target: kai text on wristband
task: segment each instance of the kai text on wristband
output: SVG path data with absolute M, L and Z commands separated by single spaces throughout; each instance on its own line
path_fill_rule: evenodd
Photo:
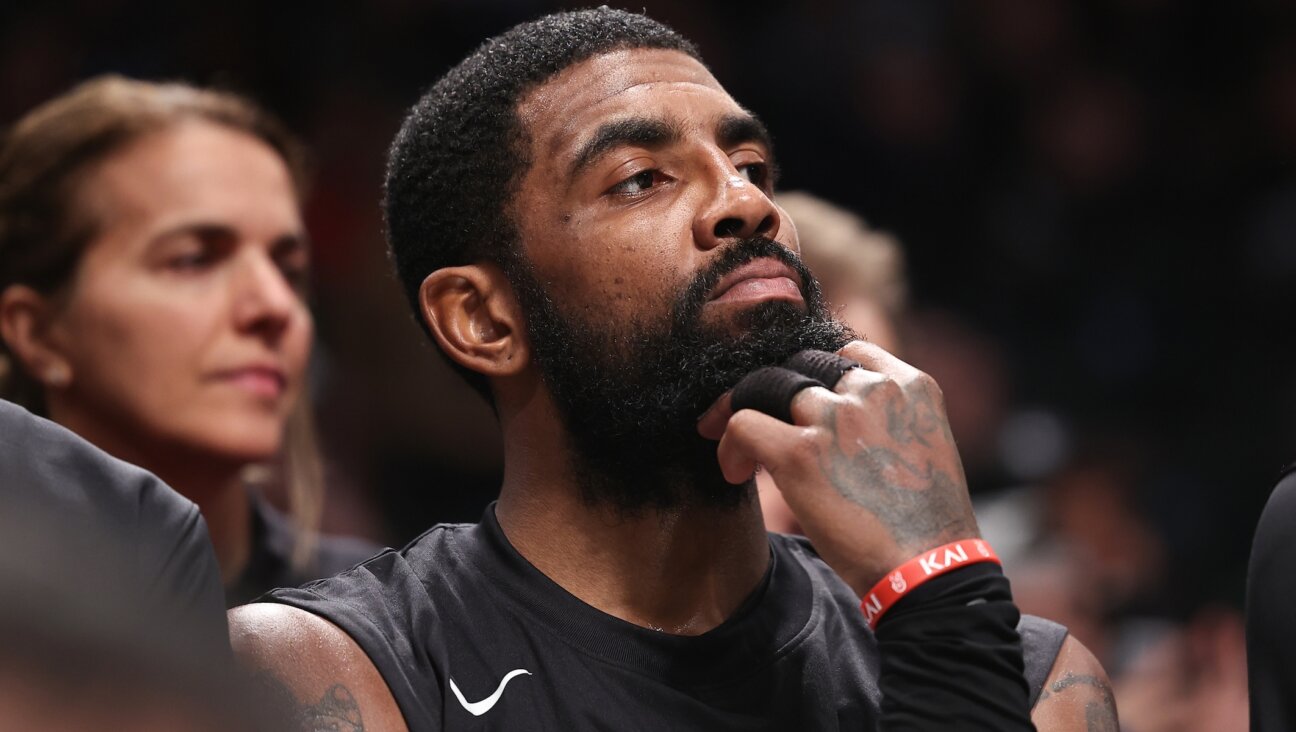
M 998 557 L 985 541 L 978 539 L 965 539 L 937 547 L 903 564 L 883 577 L 864 597 L 861 603 L 861 609 L 870 628 L 875 629 L 882 615 L 904 596 L 928 580 L 967 565 L 983 562 L 1002 563 Z

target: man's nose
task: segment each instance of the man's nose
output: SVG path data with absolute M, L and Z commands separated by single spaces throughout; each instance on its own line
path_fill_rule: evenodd
M 780 221 L 778 210 L 762 189 L 728 166 L 727 175 L 717 176 L 714 193 L 695 221 L 694 238 L 700 248 L 711 249 L 728 240 L 741 239 L 759 235 L 772 238 L 779 231 Z

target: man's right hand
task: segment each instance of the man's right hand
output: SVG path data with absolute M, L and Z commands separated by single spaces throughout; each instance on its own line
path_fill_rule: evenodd
M 794 425 L 749 408 L 733 413 L 728 392 L 698 422 L 701 435 L 719 440 L 718 458 L 726 479 L 737 484 L 750 478 L 758 465 L 768 470 L 820 555 L 861 597 L 890 570 L 930 549 L 952 541 L 979 537 L 958 452 L 945 414 L 942 393 L 932 378 L 873 344 L 855 340 L 838 353 L 862 366 L 846 372 L 832 391 L 816 387 L 801 390 L 790 404 Z

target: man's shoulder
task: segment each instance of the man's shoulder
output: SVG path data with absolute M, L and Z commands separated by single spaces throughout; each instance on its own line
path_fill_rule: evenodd
M 367 650 L 377 643 L 401 645 L 431 629 L 419 627 L 437 614 L 431 611 L 439 598 L 458 594 L 455 589 L 470 578 L 475 551 L 472 524 L 437 524 L 400 549 L 386 549 L 338 574 L 309 582 L 300 587 L 275 589 L 261 598 L 261 602 L 286 605 L 317 616 L 342 629 Z
M 406 730 L 405 722 L 389 689 L 372 661 L 348 634 L 320 616 L 286 605 L 256 603 L 232 609 L 229 613 L 230 644 L 241 665 L 263 686 L 273 688 L 277 711 L 294 720 L 303 729 L 336 728 L 330 725 L 345 721 L 353 729 Z
M 791 561 L 803 567 L 816 573 L 836 578 L 836 575 L 822 558 L 818 554 L 813 545 L 806 537 L 798 535 L 769 532 L 768 535 L 772 549 L 779 561 Z
M 478 551 L 475 534 L 476 524 L 442 523 L 433 526 L 399 549 L 389 548 L 369 552 L 358 561 L 350 562 L 349 568 L 332 575 L 305 584 L 301 587 L 321 596 L 346 596 L 356 587 L 367 592 L 379 587 L 398 589 L 409 586 L 408 582 L 417 582 L 424 585 L 451 581 L 469 571 Z M 367 548 L 372 545 L 357 542 L 354 546 Z M 353 557 L 358 556 L 358 552 L 350 552 Z
M 340 693 L 356 704 L 358 713 L 383 715 L 400 721 L 402 712 L 413 720 L 435 719 L 438 659 L 442 658 L 446 623 L 479 609 L 484 601 L 475 587 L 482 582 L 474 524 L 439 524 L 400 549 L 388 549 L 339 574 L 294 588 L 275 589 L 255 603 L 230 611 L 231 637 L 236 653 L 250 665 L 290 686 L 298 703 L 309 704 Z M 340 680 L 327 674 L 326 669 L 347 669 L 356 677 Z M 310 657 L 293 658 L 301 646 L 311 646 Z M 298 663 L 321 670 L 302 674 L 294 669 Z

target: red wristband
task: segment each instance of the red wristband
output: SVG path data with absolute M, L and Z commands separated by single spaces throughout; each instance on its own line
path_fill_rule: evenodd
M 882 578 L 863 598 L 861 607 L 870 628 L 874 630 L 882 615 L 901 598 L 928 580 L 961 567 L 982 562 L 1002 563 L 987 543 L 980 539 L 965 539 L 937 547 L 905 563 Z

